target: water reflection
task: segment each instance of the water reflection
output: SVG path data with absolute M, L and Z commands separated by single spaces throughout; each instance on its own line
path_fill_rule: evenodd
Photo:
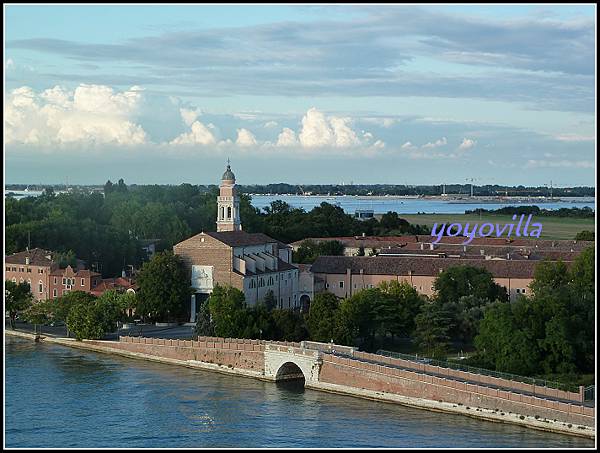
M 6 342 L 6 446 L 13 447 L 510 447 L 593 447 L 593 441 L 531 430 L 514 426 L 485 422 L 456 415 L 441 414 L 391 404 L 309 390 L 296 381 L 273 383 L 67 348 L 49 344 L 38 344 L 9 338 Z

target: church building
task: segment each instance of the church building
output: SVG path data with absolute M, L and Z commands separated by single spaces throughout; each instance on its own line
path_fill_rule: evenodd
M 202 232 L 173 246 L 174 253 L 180 256 L 188 269 L 191 280 L 191 285 L 195 292 L 192 296 L 190 322 L 194 322 L 200 303 L 207 299 L 216 284 L 233 286 L 244 292 L 246 304 L 250 306 L 262 302 L 268 291 L 272 291 L 277 303 L 277 308 L 299 308 L 298 291 L 298 268 L 291 264 L 292 250 L 290 246 L 261 233 L 248 233 L 243 230 L 240 216 L 239 197 L 236 191 L 234 175 L 228 163 L 221 182 L 217 209 L 216 232 Z

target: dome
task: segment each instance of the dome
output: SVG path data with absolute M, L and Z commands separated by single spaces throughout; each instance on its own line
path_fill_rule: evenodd
M 230 180 L 235 181 L 235 176 L 233 172 L 231 171 L 230 166 L 228 163 L 227 168 L 222 177 L 222 180 Z

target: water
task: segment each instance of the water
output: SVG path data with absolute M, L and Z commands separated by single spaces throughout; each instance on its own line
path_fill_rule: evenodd
M 5 444 L 9 447 L 331 447 L 594 447 L 592 440 L 532 430 L 516 426 L 482 421 L 462 416 L 443 414 L 344 396 L 308 390 L 298 386 L 284 386 L 256 380 L 131 359 L 7 337 L 5 341 Z
M 531 205 L 536 205 L 544 209 L 577 208 L 590 207 L 595 210 L 595 198 L 563 198 L 558 201 L 546 201 L 542 199 L 514 200 L 505 203 L 484 201 L 478 198 L 472 201 L 460 200 L 424 199 L 414 198 L 391 197 L 317 196 L 287 195 L 252 195 L 252 206 L 262 208 L 269 205 L 272 201 L 281 200 L 286 202 L 295 208 L 303 208 L 308 211 L 324 202 L 339 205 L 347 214 L 354 214 L 356 209 L 372 210 L 376 213 L 384 213 L 390 211 L 402 214 L 414 214 L 422 212 L 429 213 L 454 214 L 461 214 L 468 210 L 473 210 L 477 208 L 484 208 L 490 210 L 508 206 Z

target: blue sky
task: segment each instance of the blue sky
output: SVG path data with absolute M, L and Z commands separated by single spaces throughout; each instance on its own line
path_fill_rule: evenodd
M 589 5 L 292 6 L 262 5 L 33 6 L 9 5 L 5 7 L 5 179 L 10 183 L 91 183 L 121 178 L 132 183 L 216 183 L 228 156 L 240 183 L 337 183 L 342 182 L 416 184 L 459 183 L 474 177 L 482 184 L 514 184 L 595 185 L 595 6 Z

